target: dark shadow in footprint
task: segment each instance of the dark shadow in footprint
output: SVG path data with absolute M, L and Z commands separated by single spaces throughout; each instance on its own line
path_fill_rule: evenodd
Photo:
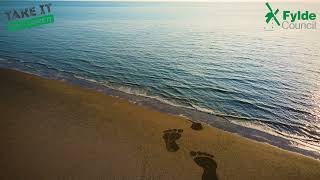
M 181 129 L 170 129 L 163 132 L 164 133 L 163 138 L 165 140 L 166 148 L 169 152 L 176 152 L 179 148 L 179 147 L 176 142 L 176 140 L 177 140 L 181 137 L 181 133 L 184 131 Z
M 191 128 L 194 130 L 202 130 L 203 128 L 202 124 L 201 123 L 193 122 L 192 123 Z
M 197 152 L 191 151 L 190 154 L 191 156 L 194 160 L 196 164 L 202 168 L 203 168 L 203 171 L 202 180 L 218 180 L 218 177 L 216 173 L 217 164 L 213 159 L 214 156 L 207 153 L 201 152 Z

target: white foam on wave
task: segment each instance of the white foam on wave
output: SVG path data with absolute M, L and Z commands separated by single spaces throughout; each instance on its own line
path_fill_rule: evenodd
M 202 111 L 200 112 L 205 112 L 210 114 L 214 114 L 214 111 L 210 109 L 205 108 L 192 104 L 190 105 L 197 110 Z
M 183 114 L 179 114 L 178 116 L 186 119 L 191 120 L 188 116 L 186 116 Z
M 85 80 L 91 82 L 97 83 L 99 82 L 93 79 L 88 78 L 76 75 L 73 75 L 74 77 L 81 80 Z
M 166 99 L 162 98 L 158 96 L 146 96 L 149 98 L 154 99 L 163 103 L 166 104 L 177 107 L 181 107 L 188 108 L 188 107 L 181 105 L 179 105 L 179 104 Z
M 107 82 L 104 82 L 103 85 L 111 89 L 121 91 L 119 92 L 124 92 L 124 93 L 133 95 L 140 96 L 152 99 L 154 99 L 165 104 L 171 105 L 172 106 L 179 107 L 190 108 L 190 107 L 179 105 L 179 104 L 169 100 L 163 98 L 158 96 L 153 96 L 149 95 L 148 91 L 144 90 L 145 89 L 136 88 L 120 85 L 115 85 L 111 83 Z
M 280 132 L 270 127 L 265 124 L 256 121 L 252 121 L 234 120 L 234 119 L 229 122 L 245 127 L 258 130 L 272 135 L 286 139 L 290 141 L 291 142 L 290 146 L 299 148 L 300 149 L 308 150 L 309 151 L 320 152 L 320 149 L 319 142 L 313 142 L 309 141 L 303 137 L 295 134 L 291 134 L 284 132 Z M 309 142 L 304 142 L 307 141 Z
M 125 86 L 121 86 L 116 89 L 122 92 L 124 92 L 128 94 L 138 95 L 142 96 L 146 96 L 147 94 L 147 92 L 141 89 L 134 88 Z
M 147 91 L 143 90 L 144 89 L 135 88 L 127 86 L 119 85 L 115 85 L 109 82 L 103 82 L 105 83 L 101 83 L 105 86 L 111 89 L 116 90 L 123 92 L 127 94 L 142 96 L 147 96 Z

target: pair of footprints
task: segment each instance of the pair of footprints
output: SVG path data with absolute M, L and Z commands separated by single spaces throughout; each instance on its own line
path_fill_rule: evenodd
M 191 151 L 190 154 L 196 164 L 202 168 L 203 170 L 202 180 L 218 180 L 218 178 L 216 172 L 217 164 L 215 160 L 213 158 L 214 156 L 208 153 Z M 181 135 L 183 131 L 182 129 L 172 129 L 162 132 L 164 133 L 163 138 L 165 142 L 167 150 L 170 152 L 175 152 L 179 150 L 179 147 L 176 141 L 181 138 Z

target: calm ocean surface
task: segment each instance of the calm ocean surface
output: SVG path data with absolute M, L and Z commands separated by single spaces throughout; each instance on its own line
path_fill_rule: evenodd
M 320 30 L 306 30 L 288 31 L 282 30 L 264 31 L 266 10 L 264 3 L 153 3 L 77 2 L 51 2 L 56 23 L 11 33 L 5 30 L 6 18 L 4 11 L 40 5 L 35 2 L 4 2 L 0 1 L 0 67 L 11 68 L 60 79 L 69 78 L 92 82 L 128 93 L 150 97 L 175 106 L 182 106 L 210 113 L 223 115 L 227 119 L 235 123 L 264 131 L 290 140 L 295 146 L 320 152 Z M 280 9 L 296 9 L 320 11 L 320 4 L 281 4 L 273 3 L 272 5 Z

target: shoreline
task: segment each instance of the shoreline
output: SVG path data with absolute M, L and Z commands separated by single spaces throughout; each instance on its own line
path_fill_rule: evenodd
M 0 164 L 4 167 L 5 173 L 0 176 L 4 179 L 32 179 L 49 179 L 53 177 L 68 177 L 78 179 L 89 179 L 109 178 L 129 179 L 133 177 L 144 179 L 201 179 L 202 169 L 195 163 L 197 156 L 205 156 L 217 163 L 216 172 L 219 179 L 249 179 L 317 179 L 319 175 L 320 161 L 300 154 L 291 152 L 260 142 L 249 139 L 236 134 L 239 127 L 231 125 L 225 126 L 225 121 L 217 119 L 216 123 L 217 127 L 211 127 L 204 125 L 204 129 L 200 131 L 192 130 L 190 120 L 157 111 L 147 107 L 133 104 L 122 98 L 111 97 L 103 93 L 55 80 L 46 79 L 33 75 L 12 70 L 0 69 L 0 82 L 4 85 L 0 90 L 3 101 L 0 105 L 2 110 L 1 137 L 3 160 Z M 176 140 L 178 147 L 178 151 L 172 152 L 172 147 L 168 149 L 166 135 L 168 131 L 180 134 Z M 218 127 L 223 126 L 233 134 Z M 200 151 L 208 154 L 192 153 Z M 252 134 L 252 130 L 248 135 Z
M 308 156 L 320 160 L 320 153 L 312 149 L 308 149 L 297 146 L 302 144 L 299 140 L 289 139 L 284 137 L 280 134 L 263 130 L 258 126 L 256 127 L 246 126 L 242 123 L 238 124 L 232 121 L 233 117 L 222 114 L 213 114 L 182 106 L 179 106 L 166 103 L 152 97 L 139 95 L 122 91 L 111 87 L 105 86 L 96 81 L 88 80 L 84 78 L 74 77 L 74 75 L 68 75 L 64 73 L 61 75 L 56 75 L 56 71 L 49 69 L 49 73 L 45 73 L 40 71 L 36 73 L 35 72 L 31 72 L 22 66 L 15 63 L 0 67 L 1 68 L 7 68 L 26 73 L 54 80 L 62 81 L 69 84 L 82 87 L 83 88 L 92 89 L 98 92 L 103 93 L 108 96 L 112 96 L 120 98 L 136 104 L 148 107 L 157 111 L 177 116 L 182 116 L 187 118 L 190 120 L 197 122 L 205 123 L 211 126 L 228 132 L 235 133 L 241 136 L 260 142 L 266 143 L 280 148 L 286 150 Z M 238 120 L 236 116 L 234 120 Z M 296 145 L 291 144 L 296 142 Z

